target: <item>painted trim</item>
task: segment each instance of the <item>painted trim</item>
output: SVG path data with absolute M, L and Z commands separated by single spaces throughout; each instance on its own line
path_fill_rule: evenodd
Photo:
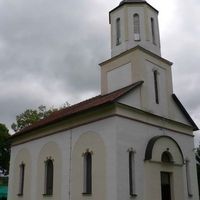
M 150 163 L 154 163 L 163 165 L 163 163 L 166 167 L 166 165 L 170 165 L 170 162 L 169 164 L 158 161 L 149 160 L 148 162 Z M 173 163 L 173 166 L 181 167 L 184 166 L 184 163 L 182 164 Z
M 163 128 L 161 129 L 172 131 L 176 133 L 181 134 L 192 137 L 194 137 L 194 135 L 189 134 L 179 131 L 178 131 L 171 129 L 160 126 L 146 122 L 133 118 L 132 118 L 118 114 L 117 114 L 114 116 L 120 117 L 134 121 L 135 121 L 148 125 L 159 128 Z
M 171 119 L 160 116 L 146 111 L 133 107 L 132 107 L 128 105 L 126 105 L 116 101 L 115 103 L 123 108 L 124 108 L 124 107 L 129 109 L 132 110 L 139 112 L 155 117 L 168 121 L 170 123 L 176 123 L 178 125 L 189 127 L 192 129 L 192 126 L 190 126 L 186 124 L 176 121 L 175 121 Z M 172 130 L 174 129 L 169 129 L 161 126 L 155 125 L 158 127 L 163 128 L 168 130 Z M 141 121 L 142 123 L 142 121 L 137 119 L 128 117 L 128 118 L 133 119 L 136 121 Z M 152 123 L 145 122 L 143 123 L 150 124 Z M 117 98 L 119 99 L 122 97 Z M 126 95 L 125 93 L 124 96 Z M 181 131 L 180 133 L 182 133 Z
M 61 133 L 61 132 L 70 130 L 74 129 L 78 127 L 84 126 L 88 124 L 93 123 L 98 121 L 103 120 L 114 117 L 119 117 L 134 121 L 138 122 L 155 127 L 165 129 L 163 130 L 173 131 L 174 133 L 181 134 L 191 137 L 194 137 L 194 135 L 189 134 L 179 131 L 178 131 L 171 129 L 165 128 L 161 126 L 156 125 L 136 119 L 128 117 L 123 115 L 117 114 L 111 114 L 111 115 L 104 117 L 99 118 L 88 122 L 73 126 L 68 128 L 64 128 L 54 132 L 38 137 L 34 138 L 21 142 L 17 143 L 18 144 L 13 144 L 11 145 L 12 147 L 27 143 L 28 142 L 29 142 L 39 139 L 49 136 Z
M 144 52 L 145 53 L 149 54 L 151 56 L 160 60 L 168 65 L 171 65 L 169 66 L 173 65 L 173 63 L 167 60 L 152 52 L 144 48 L 139 45 L 138 45 L 134 47 L 125 51 L 120 54 L 117 55 L 101 63 L 99 63 L 99 64 L 101 68 L 103 64 L 104 65 L 108 63 L 113 61 L 114 60 L 123 56 L 127 54 L 137 50 L 138 49 Z
M 96 109 L 90 109 L 89 112 L 91 114 L 90 110 L 93 110 L 92 115 L 88 116 L 88 112 L 87 111 L 83 112 L 81 118 L 80 117 L 78 118 L 82 120 L 78 122 L 79 123 L 69 124 L 73 121 L 70 121 L 66 123 L 68 127 L 67 128 L 63 125 L 65 121 L 64 119 L 57 123 L 46 126 L 33 131 L 31 131 L 27 134 L 22 134 L 18 136 L 12 144 L 12 146 L 14 146 L 28 142 L 34 140 L 42 138 L 47 136 L 56 134 L 61 132 L 64 131 L 72 129 L 85 125 L 102 120 L 112 117 L 116 116 L 121 117 L 135 121 L 145 124 L 171 131 L 189 136 L 194 137 L 194 135 L 187 133 L 182 130 L 178 130 L 168 127 L 164 127 L 155 123 L 151 123 L 133 117 L 120 114 L 117 113 L 117 107 L 126 110 L 130 110 L 130 112 L 140 113 L 142 115 L 149 115 L 149 117 L 155 117 L 155 121 L 157 117 L 157 119 L 161 119 L 165 120 L 170 124 L 174 123 L 173 124 L 178 127 L 183 128 L 183 127 L 189 131 L 191 128 L 191 133 L 193 128 L 188 125 L 156 115 L 127 105 L 120 103 L 116 100 L 117 101 L 110 102 L 101 106 L 100 106 Z M 81 119 L 85 119 L 85 115 L 87 115 L 88 121 Z M 60 126 L 64 126 L 64 127 L 59 128 Z M 131 88 L 130 90 L 134 89 L 135 88 Z M 127 95 L 128 91 L 125 95 L 123 96 Z M 99 117 L 97 116 L 102 115 Z

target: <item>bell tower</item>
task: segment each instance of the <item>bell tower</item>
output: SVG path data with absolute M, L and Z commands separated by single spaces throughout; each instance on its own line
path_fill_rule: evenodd
M 113 57 L 117 55 L 138 45 L 160 56 L 161 55 L 160 46 L 159 26 L 158 23 L 158 11 L 149 4 L 144 0 L 123 0 L 117 7 L 110 11 L 109 16 L 109 22 L 111 26 L 111 56 Z
M 144 82 L 141 88 L 140 95 L 140 104 L 143 110 L 159 115 L 168 116 L 171 96 L 173 93 L 171 67 L 172 63 L 169 61 L 161 57 L 160 42 L 158 19 L 158 11 L 144 0 L 122 0 L 118 6 L 109 12 L 109 20 L 111 27 L 111 58 L 100 64 L 101 68 L 101 94 L 107 94 L 137 82 L 138 81 L 142 81 Z

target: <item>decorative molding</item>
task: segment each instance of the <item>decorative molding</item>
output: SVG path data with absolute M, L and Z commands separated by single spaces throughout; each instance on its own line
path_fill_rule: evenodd
M 92 156 L 94 153 L 93 151 L 88 148 L 82 153 L 82 157 L 83 156 L 87 153 L 91 153 Z
M 136 153 L 136 152 L 133 147 L 131 147 L 127 149 L 127 152 L 131 152 Z
M 44 160 L 45 164 L 48 160 L 52 160 L 50 161 L 54 162 L 54 160 L 51 156 L 47 156 L 49 157 L 46 157 L 45 162 Z

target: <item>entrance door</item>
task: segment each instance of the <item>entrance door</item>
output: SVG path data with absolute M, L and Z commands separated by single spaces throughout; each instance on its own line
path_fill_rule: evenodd
M 171 186 L 170 181 L 170 173 L 166 172 L 161 172 L 161 188 L 162 200 L 171 200 L 171 191 L 170 184 Z

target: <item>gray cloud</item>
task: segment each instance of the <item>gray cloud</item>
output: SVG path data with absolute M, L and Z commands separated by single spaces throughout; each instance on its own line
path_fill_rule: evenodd
M 108 12 L 120 2 L 116 0 L 109 1 L 103 0 L 70 1 L 62 0 L 21 0 L 17 1 L 7 0 L 0 0 L 0 86 L 1 90 L 0 95 L 0 122 L 6 123 L 8 127 L 14 120 L 16 115 L 28 108 L 33 108 L 42 104 L 47 105 L 60 105 L 66 101 L 70 103 L 77 102 L 86 97 L 95 95 L 99 93 L 100 83 L 100 68 L 97 64 L 110 57 L 110 36 L 108 20 Z M 200 3 L 196 0 L 192 0 L 185 5 L 179 0 L 170 0 L 166 2 L 153 0 L 149 0 L 160 12 L 160 16 L 161 38 L 163 57 L 168 59 L 174 62 L 173 70 L 174 84 L 174 90 L 180 98 L 192 116 L 198 121 L 200 110 L 198 99 L 200 98 L 200 93 L 198 85 L 200 70 L 198 63 L 200 44 L 200 39 L 199 37 L 200 29 L 198 25 Z M 168 4 L 168 10 L 166 10 L 166 4 Z

